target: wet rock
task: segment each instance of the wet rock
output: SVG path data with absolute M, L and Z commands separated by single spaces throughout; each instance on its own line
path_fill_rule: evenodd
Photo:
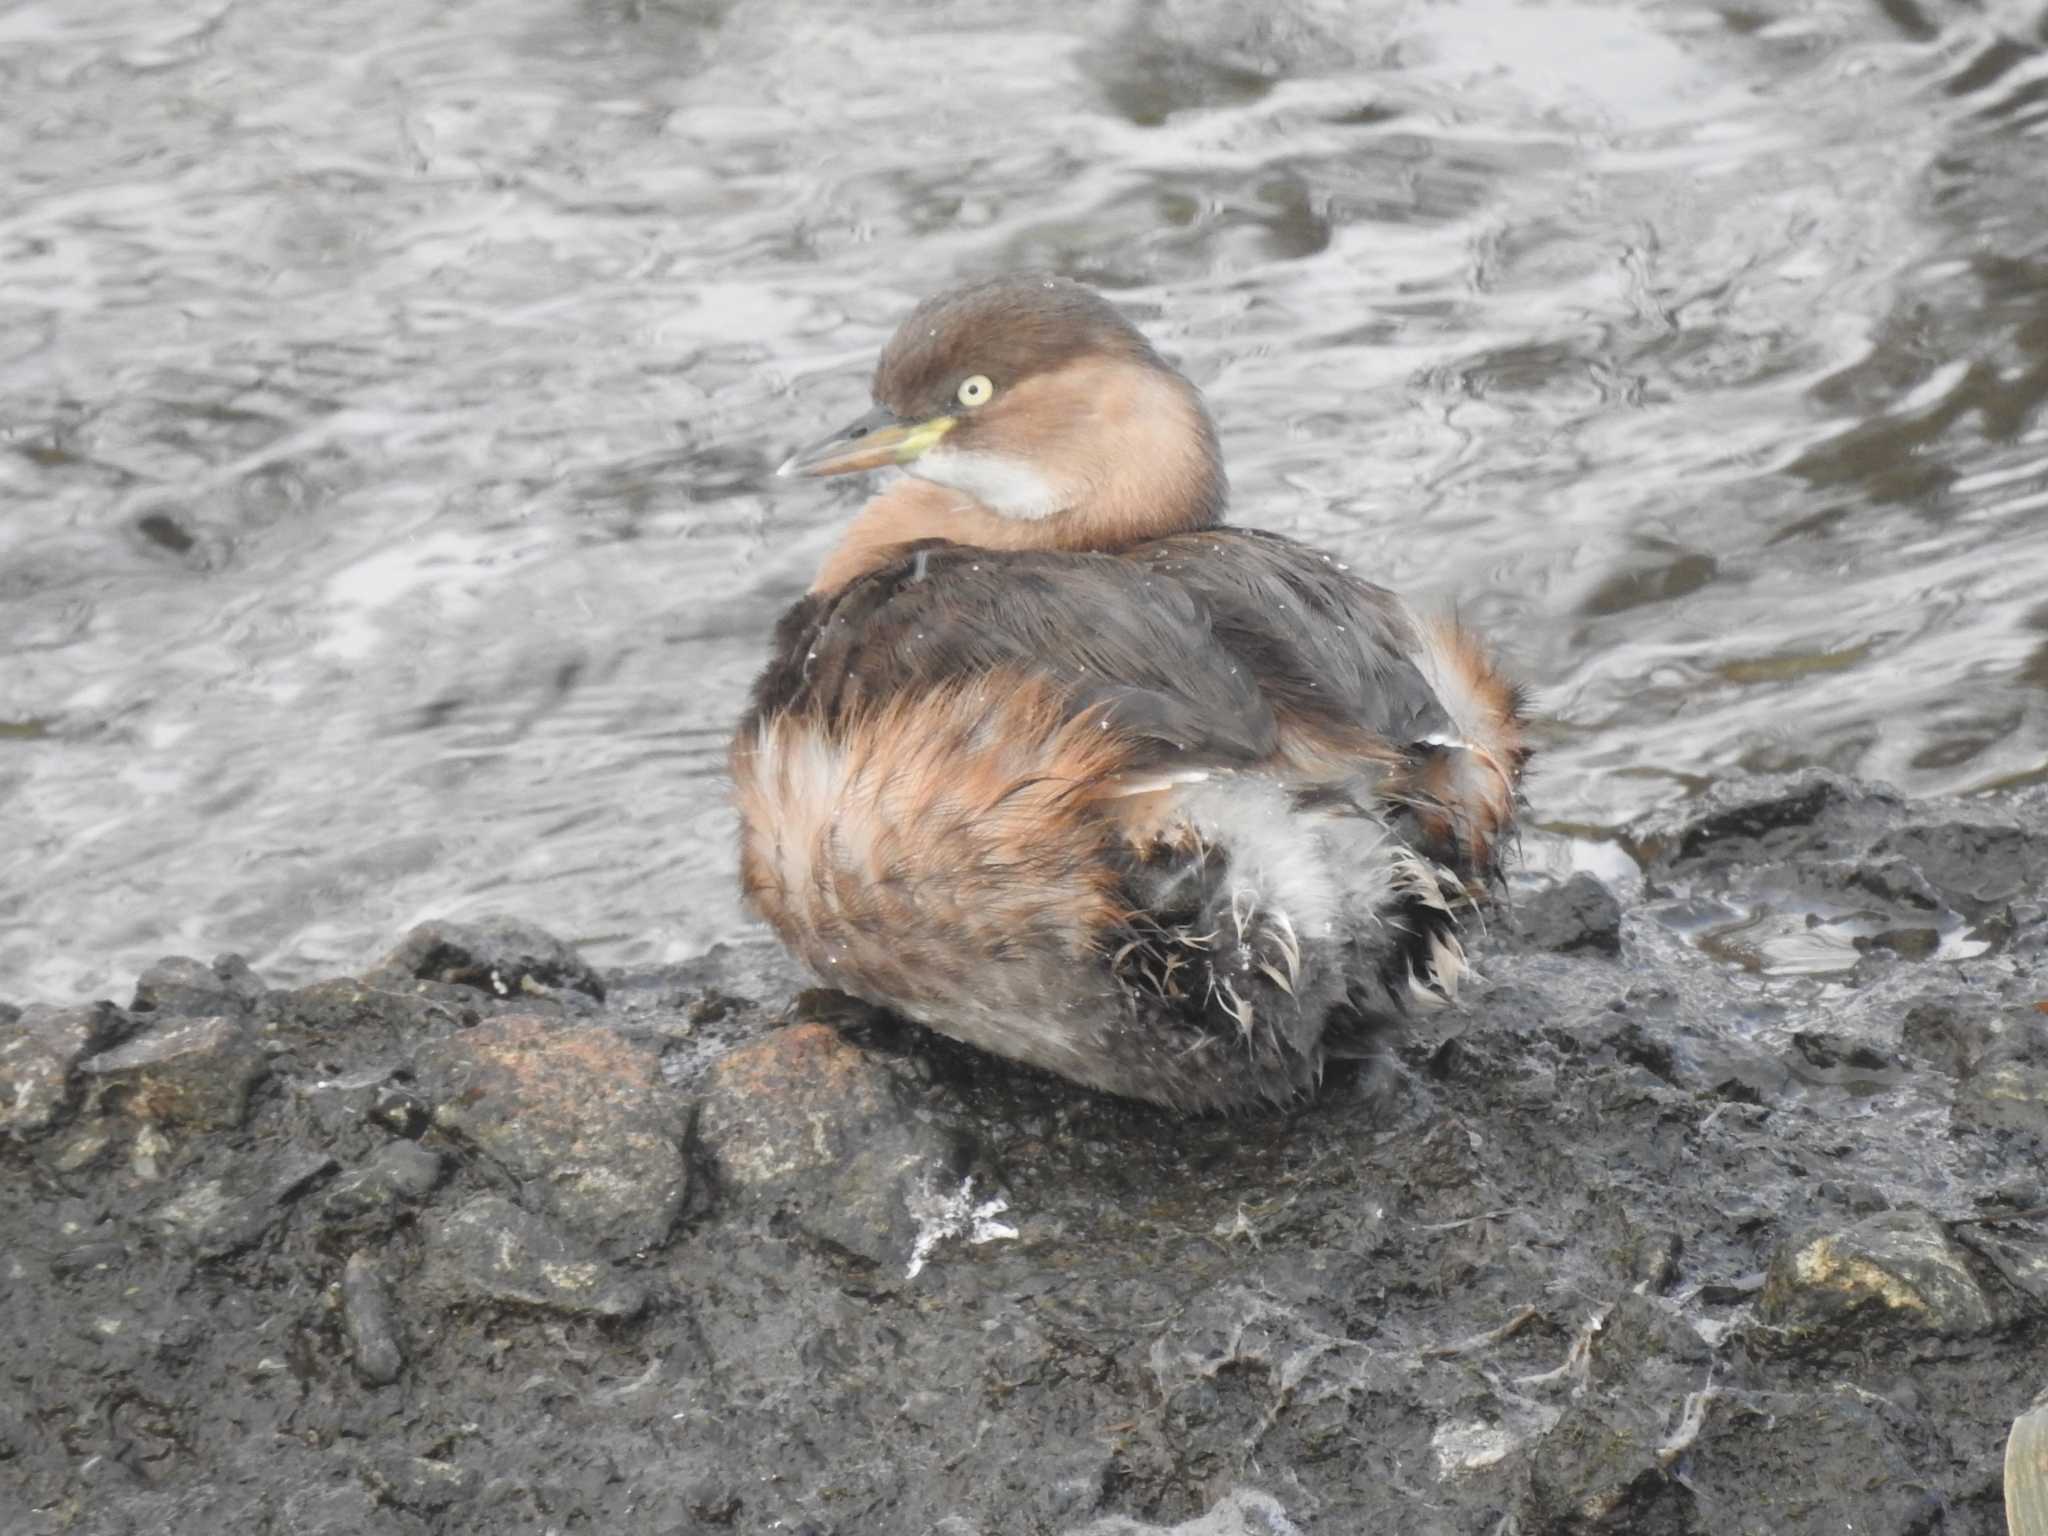
M 426 1246 L 425 1279 L 428 1288 L 451 1302 L 509 1303 L 576 1316 L 621 1319 L 636 1316 L 647 1304 L 647 1291 L 639 1281 L 619 1276 L 588 1247 L 575 1243 L 553 1224 L 496 1196 L 482 1196 L 467 1202 L 429 1230 Z
M 1679 1234 L 1666 1231 L 1647 1231 L 1636 1235 L 1630 1254 L 1629 1276 L 1633 1284 L 1649 1295 L 1658 1295 L 1668 1290 L 1678 1276 L 1683 1244 Z
M 919 1233 L 915 1210 L 937 1190 L 958 1189 L 972 1160 L 972 1149 L 959 1134 L 921 1111 L 886 1068 L 824 1024 L 797 1024 L 720 1057 L 704 1076 L 696 1131 L 697 1145 L 714 1164 L 720 1190 L 743 1204 L 789 1212 L 808 1234 L 875 1263 L 908 1262 L 916 1251 Z
M 1901 1046 L 1930 1061 L 1950 1076 L 1962 1076 L 1992 1038 L 1987 1009 L 1963 1006 L 1944 1000 L 1929 1000 L 1913 1004 L 1906 1012 L 1901 1027 Z
M 1794 1030 L 1791 1049 L 1805 1065 L 1826 1071 L 1861 1071 L 1865 1073 L 1884 1073 L 1895 1070 L 1898 1064 L 1867 1041 L 1828 1030 Z
M 435 1102 L 435 1124 L 475 1148 L 528 1188 L 567 1229 L 597 1242 L 607 1255 L 620 1256 L 657 1246 L 667 1239 L 686 1192 L 687 1172 L 681 1145 L 686 1126 L 685 1106 L 661 1078 L 657 1055 L 604 1027 L 575 1025 L 533 1016 L 507 1015 L 423 1048 L 416 1061 L 420 1089 Z
M 379 1089 L 370 1106 L 370 1118 L 396 1135 L 415 1140 L 426 1131 L 432 1120 L 432 1107 L 411 1089 L 402 1085 L 386 1084 Z
M 392 978 L 392 985 L 380 985 L 368 979 L 336 978 L 275 994 L 275 1004 L 282 1019 L 315 1037 L 348 1037 L 352 1044 L 366 1036 L 386 1045 L 410 1044 L 477 1023 L 489 1011 L 473 988 L 448 989 L 454 995 L 445 997 L 418 990 L 403 978 Z
M 1635 1532 L 1691 1530 L 1692 1494 L 1670 1474 L 1655 1441 L 1623 1415 L 1613 1415 L 1582 1402 L 1565 1406 L 1555 1427 L 1526 1452 L 1527 1488 L 1517 1511 L 1520 1529 L 1539 1531 L 1605 1530 Z
M 2038 1315 L 2048 1315 L 2048 1230 L 2039 1225 L 2042 1211 L 2040 1190 L 2028 1190 L 2029 1204 L 2024 1210 L 1997 1211 L 1997 1196 L 1982 1218 L 1956 1226 L 1955 1240 L 1990 1267 L 2015 1295 L 2030 1302 Z
M 1665 1446 L 1682 1459 L 1677 1466 L 1699 1503 L 1696 1524 L 1678 1529 L 1714 1532 L 1733 1530 L 1779 1533 L 1866 1533 L 1870 1536 L 1932 1536 L 1960 1528 L 1939 1494 L 1929 1487 L 1925 1469 L 1948 1461 L 1950 1452 L 1913 1408 L 1914 1392 L 1895 1388 L 1890 1397 L 1845 1384 L 1813 1393 L 1766 1391 L 1726 1392 L 1710 1387 L 1688 1397 Z M 1773 1475 L 1791 1445 L 1801 1469 L 1829 1468 L 1826 1478 Z
M 1649 817 L 1631 838 L 1641 858 L 1670 866 L 1697 862 L 1711 866 L 1782 862 L 1785 856 L 1810 849 L 1823 838 L 1817 827 L 1860 803 L 1879 801 L 1896 806 L 1896 798 L 1817 770 L 1772 779 L 1736 780 L 1720 782 L 1700 801 L 1690 802 L 1664 815 Z
M 360 1251 L 349 1258 L 340 1287 L 342 1326 L 356 1372 L 367 1385 L 378 1386 L 395 1381 L 403 1368 L 404 1356 L 392 1294 L 372 1257 Z
M 326 1140 L 333 1141 L 358 1132 L 369 1119 L 384 1086 L 398 1068 L 391 1061 L 379 1060 L 361 1070 L 318 1079 L 291 1078 L 288 1089 L 300 1100 Z
M 688 1011 L 703 999 L 724 999 L 742 1012 L 762 999 L 784 1000 L 812 983 L 806 971 L 779 942 L 767 937 L 719 942 L 700 955 L 673 965 L 621 973 L 608 979 L 607 998 L 632 1013 L 663 1007 Z M 699 1024 L 713 1021 L 705 1013 L 726 1011 L 714 1009 L 698 1013 Z
M 1849 894 L 1861 898 L 1873 897 L 1895 910 L 1907 913 L 1937 913 L 1944 906 L 1943 896 L 1914 865 L 1899 857 L 1866 857 L 1846 866 L 1834 883 Z
M 50 1274 L 60 1279 L 70 1279 L 92 1274 L 109 1272 L 120 1269 L 128 1259 L 127 1245 L 114 1238 L 103 1238 L 82 1243 L 51 1254 L 49 1260 Z
M 384 1500 L 399 1508 L 420 1515 L 436 1515 L 454 1505 L 473 1500 L 482 1481 L 476 1470 L 429 1457 L 394 1454 L 378 1457 L 364 1468 L 368 1482 Z
M 297 1152 L 267 1166 L 201 1182 L 157 1208 L 154 1218 L 182 1238 L 201 1259 L 219 1259 L 250 1248 L 285 1217 L 291 1204 L 336 1167 L 334 1159 L 318 1152 Z
M 440 1155 L 411 1141 L 397 1140 L 380 1148 L 363 1164 L 340 1175 L 328 1189 L 321 1202 L 322 1219 L 332 1226 L 357 1231 L 387 1230 L 408 1207 L 427 1198 L 443 1174 Z
M 1793 1075 L 1806 1082 L 1841 1087 L 1865 1095 L 1900 1083 L 1905 1073 L 1904 1064 L 1871 1044 L 1840 1033 L 1825 1031 L 1796 1031 L 1791 1038 L 1790 1064 Z
M 596 971 L 570 945 L 534 925 L 511 920 L 497 919 L 476 924 L 436 921 L 414 927 L 365 979 L 376 981 L 396 976 L 470 987 L 498 998 L 511 998 L 525 992 L 547 997 L 566 989 L 600 1001 L 605 997 L 605 985 Z
M 170 955 L 154 963 L 139 978 L 130 1007 L 132 1012 L 184 1017 L 245 1016 L 255 1012 L 268 990 L 240 955 L 229 954 L 218 957 L 210 965 L 188 957 Z
M 1881 1188 L 1867 1181 L 1826 1179 L 1813 1186 L 1816 1196 L 1830 1204 L 1840 1206 L 1860 1215 L 1884 1211 L 1890 1209 L 1890 1202 Z
M 165 1126 L 182 1126 L 202 1130 L 238 1128 L 246 1118 L 251 1090 L 267 1070 L 267 1057 L 247 1027 L 233 1017 L 170 1018 L 132 1041 L 84 1061 L 79 1070 L 91 1080 L 103 1106 Z
M 0 1402 L 0 1464 L 14 1461 L 24 1453 L 32 1442 L 32 1433 L 24 1422 L 22 1411 L 11 1403 Z
M 285 1536 L 394 1536 L 408 1529 L 397 1520 L 392 1511 L 378 1506 L 369 1488 L 347 1486 L 315 1485 L 295 1489 L 284 1498 L 282 1512 L 273 1528 Z M 208 1523 L 215 1529 L 231 1529 L 232 1525 Z
M 1963 1253 L 1934 1218 L 1918 1210 L 1881 1213 L 1845 1229 L 1804 1233 L 1785 1244 L 1773 1258 L 1756 1310 L 1759 1320 L 1801 1342 L 1866 1350 L 1879 1347 L 1886 1336 L 1967 1336 L 1990 1329 L 1998 1323 L 1992 1304 L 1972 1273 Z
M 2035 1162 L 2048 1142 L 2048 1050 L 2031 1034 L 2008 1034 L 1990 1044 L 1957 1089 L 1951 1116 L 1952 1128 L 1960 1133 L 1984 1136 L 2009 1147 L 2014 1154 Z
M 1235 1488 L 1197 1518 L 1170 1526 L 1145 1523 L 1124 1515 L 1110 1516 L 1070 1530 L 1071 1536 L 1304 1536 L 1305 1527 L 1290 1518 L 1284 1505 L 1275 1497 L 1254 1488 Z M 957 1528 L 958 1536 L 966 1536 L 978 1529 L 963 1520 Z M 944 1536 L 956 1536 L 951 1529 Z
M 744 1502 L 732 1488 L 729 1480 L 714 1476 L 702 1480 L 684 1490 L 682 1496 L 685 1507 L 692 1517 L 707 1526 L 732 1527 L 744 1508 Z
M 93 1120 L 74 1127 L 53 1140 L 47 1149 L 50 1165 L 60 1172 L 73 1173 L 91 1167 L 105 1157 L 117 1140 L 113 1124 L 104 1120 Z
M 1955 819 L 1916 823 L 1887 832 L 1872 850 L 1877 857 L 1895 856 L 1914 869 L 1958 908 L 1974 912 L 2001 905 L 2037 887 L 2048 875 L 2048 851 L 2041 840 L 2008 822 Z
M 1517 924 L 1524 938 L 1533 946 L 1559 953 L 1593 952 L 1616 958 L 1621 946 L 1621 906 L 1612 892 L 1595 876 L 1582 870 L 1563 882 L 1518 900 L 1516 911 Z
M 1628 1294 L 1618 1298 L 1602 1318 L 1600 1327 L 1588 1337 L 1587 1380 L 1594 1384 L 1632 1382 L 1668 1383 L 1672 1391 L 1699 1380 L 1713 1353 L 1707 1344 L 1677 1310 L 1646 1295 Z
M 622 1036 L 647 1042 L 662 1054 L 664 1075 L 678 1088 L 693 1086 L 709 1063 L 722 1053 L 772 1029 L 786 1009 L 788 998 L 808 981 L 778 943 L 752 941 L 717 945 L 705 955 L 683 965 L 608 977 L 607 1009 Z
M 683 1017 L 691 1032 L 734 1017 L 741 1013 L 758 1011 L 752 999 L 733 996 L 714 989 L 688 1001 L 683 1008 Z
M 104 1050 L 132 1028 L 132 1020 L 108 1003 L 62 1008 L 34 1005 L 20 1012 L 10 1023 L 0 1023 L 0 1132 L 20 1138 L 50 1130 L 64 1118 L 73 1102 L 72 1071 L 92 1052 Z

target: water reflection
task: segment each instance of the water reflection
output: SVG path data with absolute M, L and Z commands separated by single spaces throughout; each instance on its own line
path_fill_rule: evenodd
M 909 300 L 966 272 L 1043 261 L 1114 288 L 1212 395 L 1244 517 L 1329 543 L 1368 573 L 1458 605 L 1502 637 L 1549 712 L 1537 813 L 1586 840 L 1736 769 L 1823 763 L 1928 793 L 2048 777 L 2048 64 L 2034 7 L 1986 15 L 1904 1 L 1726 6 L 1455 3 L 1251 8 L 1178 1 L 1108 7 L 484 0 L 456 15 L 384 1 L 44 4 L 0 16 L 0 589 L 0 987 L 16 998 L 117 990 L 156 953 L 238 948 L 281 977 L 354 963 L 419 916 L 509 909 L 589 939 L 607 962 L 687 954 L 735 925 L 721 751 L 775 607 L 801 588 L 859 487 L 768 489 L 780 453 L 857 406 L 866 362 Z

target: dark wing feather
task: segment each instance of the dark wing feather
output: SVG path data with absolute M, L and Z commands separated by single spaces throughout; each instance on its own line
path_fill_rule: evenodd
M 1063 683 L 1077 712 L 1101 706 L 1117 727 L 1160 743 L 1161 759 L 1252 764 L 1274 752 L 1282 716 L 1358 728 L 1402 746 L 1446 727 L 1444 711 L 1408 656 L 1416 643 L 1404 611 L 1392 596 L 1339 570 L 1319 553 L 1273 535 L 1228 529 L 1159 539 L 1122 554 L 987 551 L 930 540 L 828 597 L 806 597 L 778 626 L 774 659 L 755 687 L 755 715 L 797 710 L 831 725 L 848 723 L 874 702 L 1019 666 Z
M 1253 665 L 1274 708 L 1301 719 L 1355 726 L 1398 746 L 1416 742 L 1449 729 L 1450 718 L 1411 658 L 1420 647 L 1404 605 L 1392 593 L 1349 574 L 1329 555 L 1262 530 L 1228 529 L 1181 535 L 1143 545 L 1126 558 L 1169 576 L 1210 610 L 1224 646 Z

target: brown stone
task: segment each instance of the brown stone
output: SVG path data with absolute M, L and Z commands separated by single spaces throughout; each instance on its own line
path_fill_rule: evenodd
M 823 1023 L 807 1023 L 780 1029 L 722 1056 L 705 1075 L 696 1131 L 698 1145 L 715 1163 L 720 1188 L 743 1204 L 791 1211 L 802 1231 L 874 1263 L 911 1262 L 919 1247 L 919 1212 L 934 1196 L 960 1189 L 972 1159 L 972 1147 L 959 1133 L 923 1109 L 883 1065 Z
M 814 1170 L 836 1167 L 859 1149 L 867 1134 L 900 1116 L 895 1083 L 884 1068 L 825 1024 L 792 1025 L 734 1050 L 715 1063 L 706 1074 L 697 1137 L 717 1155 L 721 1180 L 730 1185 L 768 1189 Z
M 246 1026 L 234 1018 L 216 1017 L 166 1019 L 163 1025 L 119 1047 L 86 1060 L 79 1069 L 96 1082 L 102 1105 L 164 1126 L 179 1125 L 200 1129 L 234 1129 L 246 1119 L 251 1088 L 268 1071 L 267 1057 Z
M 683 1154 L 684 1106 L 662 1078 L 655 1051 L 624 1039 L 607 1027 L 513 1013 L 422 1047 L 416 1060 L 421 1085 L 435 1104 L 435 1125 L 484 1154 L 528 1188 L 535 1199 L 567 1229 L 595 1241 L 612 1257 L 656 1247 L 667 1238 L 686 1193 L 687 1167 Z

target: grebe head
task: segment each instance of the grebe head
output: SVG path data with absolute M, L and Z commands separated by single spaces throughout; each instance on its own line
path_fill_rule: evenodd
M 1198 392 L 1105 300 L 1076 281 L 1025 273 L 969 285 L 927 300 L 911 313 L 884 349 L 872 385 L 875 409 L 781 465 L 780 475 L 825 476 L 895 465 L 920 478 L 951 488 L 1005 520 L 1073 524 L 1059 543 L 1113 543 L 1215 523 L 1227 493 L 1214 431 Z

